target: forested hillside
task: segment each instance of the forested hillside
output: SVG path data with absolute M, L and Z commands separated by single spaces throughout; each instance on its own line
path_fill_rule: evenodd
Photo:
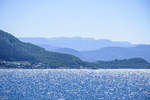
M 136 58 L 120 60 L 108 61 L 89 62 L 86 62 L 79 59 L 79 58 L 72 55 L 59 53 L 47 51 L 43 48 L 41 48 L 35 45 L 28 43 L 26 43 L 22 42 L 10 34 L 6 32 L 2 31 L 0 31 L 0 68 L 78 68 L 76 69 L 83 68 L 97 69 L 100 68 L 150 68 L 150 64 L 148 62 L 141 58 Z M 75 50 L 74 53 L 76 53 Z
M 0 58 L 1 60 L 12 61 L 28 61 L 32 63 L 41 62 L 47 64 L 51 67 L 53 68 L 58 67 L 76 67 L 82 64 L 82 61 L 78 58 L 74 56 L 71 55 L 58 53 L 46 51 L 46 50 L 35 45 L 28 43 L 24 43 L 19 40 L 13 36 L 6 32 L 2 31 L 0 31 Z

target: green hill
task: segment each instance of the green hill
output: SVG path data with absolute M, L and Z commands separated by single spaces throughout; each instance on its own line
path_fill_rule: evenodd
M 69 67 L 73 68 L 79 66 L 83 63 L 80 59 L 76 57 L 71 55 L 58 53 L 46 51 L 46 50 L 35 45 L 28 43 L 24 43 L 19 40 L 10 34 L 6 32 L 2 31 L 0 31 L 0 58 L 1 60 L 10 61 L 29 61 L 31 63 L 35 63 L 40 62 L 45 64 L 49 67 L 51 68 L 62 67 Z
M 10 34 L 6 32 L 2 31 L 0 31 L 0 68 L 78 68 L 88 68 L 92 69 L 105 68 L 144 68 L 150 68 L 150 64 L 148 62 L 141 58 L 137 58 L 127 59 L 121 60 L 107 61 L 89 62 L 85 62 L 76 57 L 72 55 L 59 53 L 47 51 L 43 48 L 41 48 L 35 45 L 28 43 L 26 43 L 22 42 Z

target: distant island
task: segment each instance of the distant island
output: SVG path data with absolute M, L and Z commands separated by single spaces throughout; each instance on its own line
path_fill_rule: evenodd
M 9 33 L 0 30 L 0 68 L 4 68 L 4 69 L 8 68 L 12 68 L 35 69 L 50 69 L 48 68 L 54 69 L 58 68 L 69 69 L 98 69 L 102 68 L 106 69 L 111 68 L 109 69 L 122 68 L 126 68 L 145 69 L 150 69 L 150 63 L 145 60 L 142 58 L 136 57 L 128 59 L 117 60 L 107 61 L 100 61 L 92 62 L 84 61 L 77 57 L 71 54 L 57 53 L 59 52 L 52 51 L 48 51 L 36 45 L 30 43 L 26 43 L 21 41 Z

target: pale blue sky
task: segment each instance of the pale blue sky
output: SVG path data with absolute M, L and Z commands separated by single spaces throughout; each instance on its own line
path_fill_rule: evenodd
M 0 29 L 9 32 L 18 37 L 60 37 L 58 36 L 70 37 L 75 36 L 88 37 L 104 39 L 108 39 L 116 41 L 128 41 L 134 43 L 150 43 L 150 0 L 0 0 Z

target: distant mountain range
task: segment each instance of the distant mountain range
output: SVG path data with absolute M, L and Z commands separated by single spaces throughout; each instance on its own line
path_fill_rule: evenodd
M 90 61 L 96 61 L 101 60 L 106 61 L 118 59 L 127 59 L 131 58 L 138 57 L 145 59 L 150 62 L 150 45 L 137 45 L 139 46 L 131 47 L 108 47 L 102 48 L 98 50 L 90 51 L 80 52 L 80 54 L 84 57 L 83 60 Z
M 65 52 L 63 53 L 59 53 L 45 50 L 45 49 L 30 43 L 25 43 L 21 41 L 15 37 L 8 33 L 0 30 L 0 68 L 16 68 L 35 69 L 39 68 L 37 69 L 58 68 L 74 68 L 78 69 L 83 68 L 93 69 L 104 68 L 135 68 L 139 69 L 143 68 L 150 69 L 150 63 L 149 63 L 145 60 L 141 58 L 135 58 L 119 60 L 107 61 L 88 62 L 80 60 L 78 57 L 72 56 L 75 55 L 82 57 L 87 53 L 85 52 L 79 52 L 75 50 L 71 49 L 66 49 L 61 48 L 60 52 Z M 53 50 L 59 49 L 54 47 Z M 71 54 L 63 54 L 69 52 Z M 147 48 L 147 46 L 144 46 L 144 48 Z M 79 54 L 82 53 L 82 55 Z
M 135 57 L 139 57 L 145 59 L 150 62 L 150 45 L 134 45 L 128 42 L 116 42 L 108 40 L 96 40 L 88 38 L 81 38 L 77 37 L 79 38 L 21 38 L 19 39 L 25 42 L 29 42 L 37 45 L 46 49 L 50 51 L 62 53 L 69 54 L 76 56 L 85 61 L 93 62 L 101 60 L 106 61 L 108 61 L 118 59 L 127 59 Z M 80 50 L 85 50 L 83 51 L 78 51 Z
M 41 46 L 45 46 L 46 44 L 46 49 L 48 48 L 50 49 L 52 47 L 67 48 L 69 48 L 80 51 L 88 51 L 95 50 L 106 47 L 132 47 L 133 45 L 131 43 L 127 42 L 118 41 L 114 41 L 103 39 L 96 40 L 91 38 L 88 38 L 74 37 L 69 38 L 65 37 L 60 37 L 56 38 L 19 38 L 21 41 L 28 42 Z

